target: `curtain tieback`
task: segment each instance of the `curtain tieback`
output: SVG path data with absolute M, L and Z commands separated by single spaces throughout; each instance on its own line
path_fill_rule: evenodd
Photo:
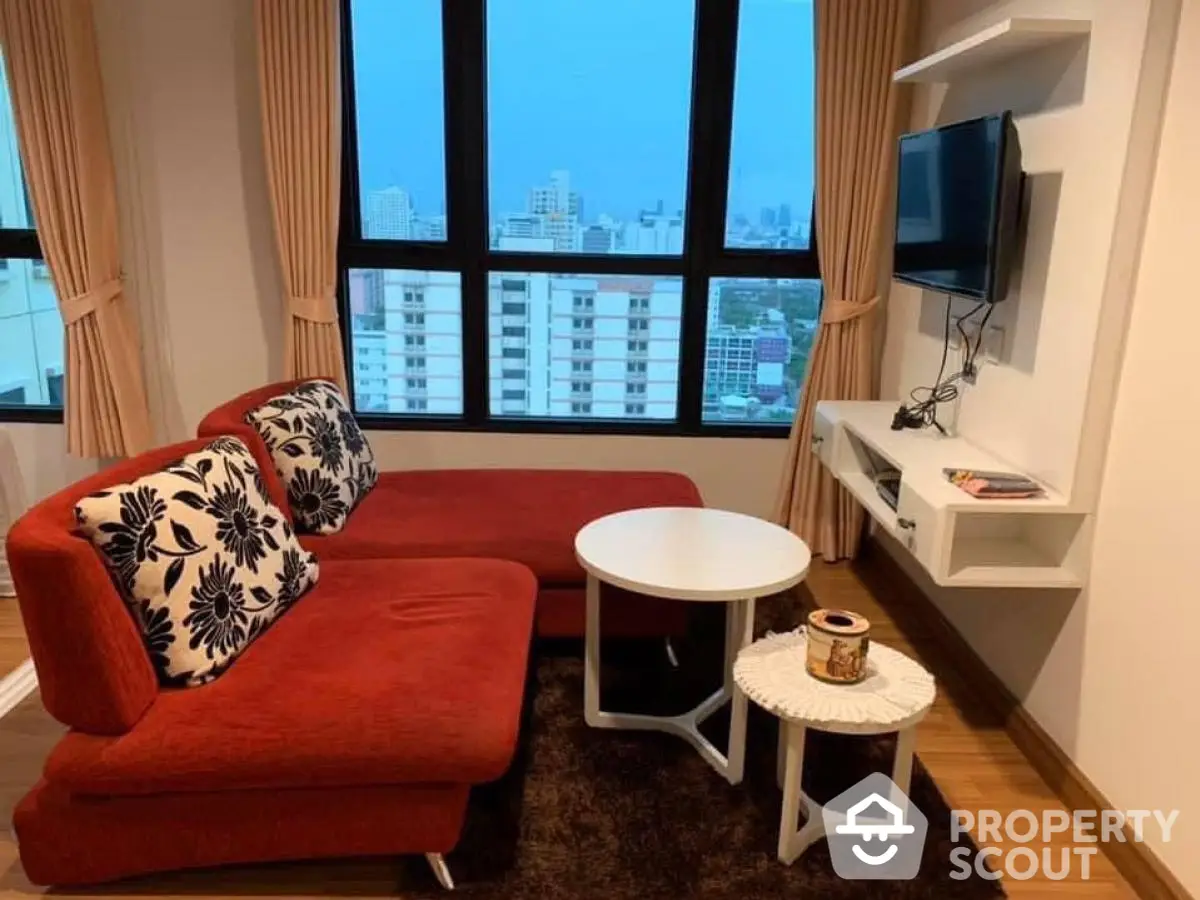
M 118 277 L 75 296 L 64 299 L 60 304 L 60 311 L 64 326 L 68 326 L 95 312 L 103 305 L 115 299 L 122 293 L 122 282 Z
M 821 317 L 822 324 L 843 323 L 865 315 L 877 307 L 881 299 L 878 294 L 865 301 L 857 302 L 837 299 L 823 303 Z
M 320 295 L 311 297 L 295 296 L 289 298 L 289 313 L 294 317 L 321 324 L 336 324 L 338 320 L 334 293 L 332 289 Z

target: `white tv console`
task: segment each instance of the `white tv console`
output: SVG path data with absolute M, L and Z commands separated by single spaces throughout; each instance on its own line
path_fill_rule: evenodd
M 1079 588 L 1087 568 L 1085 545 L 1089 516 L 1056 491 L 1045 487 L 1045 497 L 1034 499 L 977 499 L 947 481 L 943 468 L 1014 471 L 1011 467 L 959 436 L 944 436 L 934 429 L 894 431 L 890 426 L 898 401 L 838 402 L 818 402 L 813 423 L 812 451 L 883 530 L 896 538 L 939 585 L 957 587 Z M 902 473 L 895 511 L 879 494 L 873 477 L 880 468 L 894 467 Z

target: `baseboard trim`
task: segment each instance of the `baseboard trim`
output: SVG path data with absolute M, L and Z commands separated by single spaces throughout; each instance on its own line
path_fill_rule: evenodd
M 4 716 L 35 690 L 38 685 L 37 676 L 32 659 L 27 659 L 15 669 L 0 679 L 0 717 Z
M 916 628 L 934 637 L 944 661 L 1000 722 L 1018 749 L 1068 809 L 1105 809 L 1113 806 L 1100 790 L 1082 773 L 1063 750 L 1033 718 L 1018 699 L 989 668 L 935 604 L 877 541 L 868 539 L 855 565 L 887 585 L 886 597 L 879 597 L 902 629 L 906 619 Z M 1133 841 L 1131 828 L 1126 827 L 1127 841 L 1106 843 L 1104 853 L 1137 894 L 1146 900 L 1195 900 L 1146 844 Z

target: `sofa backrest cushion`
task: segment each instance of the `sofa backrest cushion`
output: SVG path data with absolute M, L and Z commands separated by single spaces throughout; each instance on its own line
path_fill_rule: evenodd
M 340 389 L 332 382 L 318 379 L 301 383 L 288 392 L 272 398 L 247 414 L 247 420 L 257 428 L 287 491 L 292 518 L 298 531 L 311 534 L 332 534 L 342 530 L 351 513 L 377 482 L 378 472 L 372 451 Z
M 289 392 L 303 380 L 290 380 L 266 385 L 239 395 L 208 413 L 197 427 L 197 437 L 210 438 L 226 435 L 238 437 L 250 448 L 259 466 L 272 501 L 291 519 L 286 488 L 276 470 L 270 453 L 254 425 L 247 421 L 247 415 L 270 399 Z
M 92 734 L 123 734 L 132 728 L 157 697 L 159 685 L 137 627 L 92 542 L 77 531 L 74 510 L 81 497 L 159 469 L 208 444 L 208 440 L 195 440 L 152 450 L 90 476 L 37 503 L 12 526 L 7 538 L 7 553 L 44 705 L 56 719 L 68 726 Z
M 80 529 L 98 548 L 136 622 L 160 682 L 168 686 L 194 686 L 212 680 L 233 663 L 244 650 L 317 580 L 316 557 L 301 548 L 282 511 L 271 503 L 259 469 L 245 444 L 235 437 L 224 436 L 160 470 L 83 497 L 74 508 Z

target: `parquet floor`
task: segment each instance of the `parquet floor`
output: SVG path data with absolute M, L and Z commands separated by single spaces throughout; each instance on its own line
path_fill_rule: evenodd
M 19 613 L 17 601 L 13 598 L 0 598 L 0 678 L 14 669 L 28 657 L 28 648 Z

